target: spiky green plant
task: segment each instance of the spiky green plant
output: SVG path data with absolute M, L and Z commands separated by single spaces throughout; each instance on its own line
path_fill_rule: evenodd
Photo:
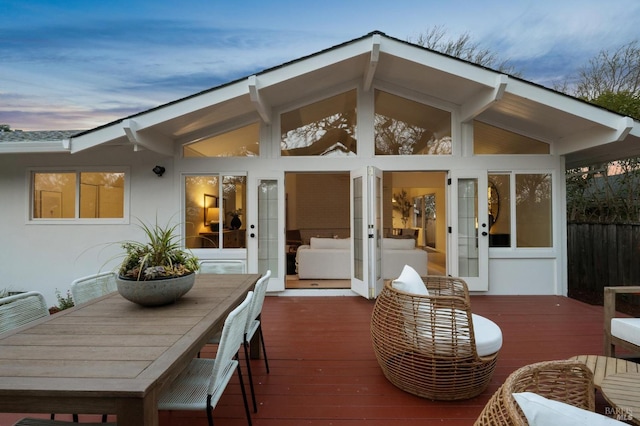
M 199 269 L 198 259 L 188 250 L 182 248 L 176 232 L 178 225 L 168 226 L 161 226 L 156 222 L 153 226 L 141 222 L 140 226 L 147 238 L 147 242 L 130 241 L 124 242 L 122 246 L 126 254 L 119 270 L 119 275 L 125 278 L 138 280 L 142 281 L 183 276 L 195 272 Z

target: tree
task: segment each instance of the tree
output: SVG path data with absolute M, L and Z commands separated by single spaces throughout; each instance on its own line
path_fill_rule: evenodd
M 471 36 L 468 32 L 461 35 L 456 39 L 450 38 L 445 38 L 447 35 L 447 30 L 442 26 L 435 26 L 420 34 L 415 41 L 410 39 L 408 41 L 439 52 L 451 56 L 471 62 L 501 72 L 515 76 L 520 76 L 520 72 L 516 71 L 513 66 L 509 64 L 507 59 L 500 59 L 496 53 L 486 48 L 482 48 L 478 42 L 472 41 Z
M 638 40 L 634 40 L 620 47 L 612 52 L 605 50 L 600 51 L 594 58 L 590 59 L 589 64 L 579 69 L 577 82 L 573 90 L 573 95 L 588 101 L 593 101 L 608 93 L 612 94 L 623 93 L 637 97 L 640 93 L 640 45 Z
M 627 91 L 615 92 L 606 91 L 604 92 L 594 99 L 590 101 L 595 104 L 627 116 L 640 120 L 640 93 L 632 93 Z
M 12 131 L 10 127 L 10 125 L 6 124 L 0 124 L 0 132 L 10 132 Z
M 582 221 L 606 223 L 619 222 L 640 222 L 640 200 L 637 194 L 640 194 L 640 158 L 630 158 L 602 164 L 595 164 L 567 170 L 567 216 L 569 221 Z M 638 40 L 634 40 L 611 52 L 602 49 L 586 66 L 580 68 L 573 84 L 568 80 L 556 89 L 616 112 L 640 120 L 640 45 Z

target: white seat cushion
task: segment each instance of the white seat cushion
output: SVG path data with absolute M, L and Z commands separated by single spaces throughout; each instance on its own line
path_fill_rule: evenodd
M 478 315 L 472 313 L 472 319 L 475 337 L 477 355 L 482 356 L 487 356 L 496 353 L 501 349 L 502 343 L 502 335 L 500 327 L 496 323 L 482 316 Z
M 613 318 L 611 321 L 611 335 L 618 338 L 629 342 L 636 345 L 640 346 L 640 318 Z
M 534 393 L 528 392 L 521 393 L 513 393 L 513 396 L 525 415 L 530 426 L 546 425 L 565 426 L 585 426 L 626 425 L 626 424 L 611 418 L 561 402 L 548 399 Z

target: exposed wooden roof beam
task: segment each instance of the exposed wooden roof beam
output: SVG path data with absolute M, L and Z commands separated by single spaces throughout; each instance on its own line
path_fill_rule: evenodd
M 174 156 L 173 142 L 167 138 L 157 137 L 150 138 L 138 131 L 139 127 L 135 120 L 131 119 L 127 119 L 122 122 L 123 129 L 130 143 L 134 145 L 134 150 L 138 151 L 144 148 L 158 153 L 163 155 L 170 156 Z
M 379 34 L 374 34 L 372 40 L 372 47 L 371 52 L 370 59 L 364 73 L 364 91 L 369 91 L 371 87 L 372 83 L 378 64 L 379 60 L 380 50 L 381 38 Z
M 484 91 L 473 97 L 463 104 L 461 110 L 461 118 L 464 123 L 466 123 L 474 119 L 493 104 L 501 99 L 506 89 L 508 82 L 508 75 L 500 74 L 497 78 L 493 89 L 489 91 Z
M 257 76 L 253 75 L 248 77 L 249 92 L 251 101 L 254 105 L 258 113 L 262 119 L 265 123 L 270 124 L 271 122 L 271 115 L 269 112 L 270 109 L 265 103 L 260 95 L 258 87 Z

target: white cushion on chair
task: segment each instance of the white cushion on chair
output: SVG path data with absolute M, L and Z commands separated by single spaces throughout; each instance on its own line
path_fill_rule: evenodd
M 421 295 L 427 295 L 429 294 L 425 284 L 419 274 L 409 265 L 405 265 L 399 277 L 392 282 L 392 286 L 396 289 L 407 293 Z
M 613 318 L 611 321 L 611 335 L 618 338 L 629 342 L 636 345 L 640 346 L 640 318 Z
M 525 415 L 530 426 L 544 425 L 565 426 L 585 426 L 626 425 L 626 424 L 611 418 L 561 402 L 545 398 L 537 394 L 530 392 L 524 392 L 522 393 L 512 393 L 513 396 Z
M 476 349 L 478 356 L 487 356 L 496 353 L 501 349 L 502 343 L 502 335 L 500 327 L 492 321 L 482 316 L 472 313 L 472 319 L 475 337 Z

